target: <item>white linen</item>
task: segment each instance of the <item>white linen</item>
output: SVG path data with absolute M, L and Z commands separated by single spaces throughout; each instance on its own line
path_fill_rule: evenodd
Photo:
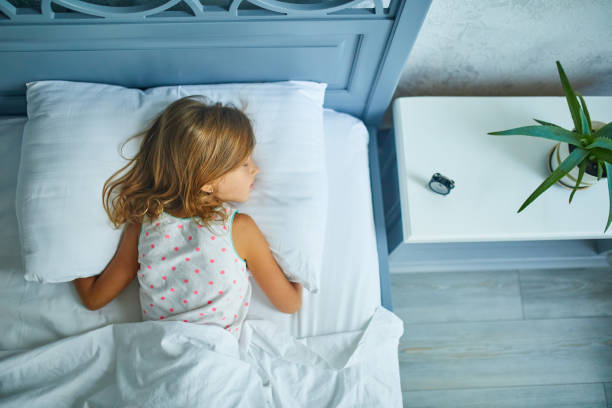
M 247 321 L 239 345 L 231 334 L 218 327 L 177 322 L 153 322 L 114 324 L 0 360 L 0 399 L 3 407 L 45 406 L 62 407 L 103 407 L 128 406 L 151 407 L 329 407 L 401 407 L 397 346 L 403 323 L 393 314 L 380 306 L 365 331 L 342 333 L 299 341 L 288 335 L 279 335 L 273 322 Z
M 260 227 L 289 280 L 299 282 L 308 290 L 316 292 L 319 284 L 327 203 L 327 182 L 324 153 L 323 101 L 327 84 L 304 81 L 290 81 L 270 83 L 220 84 L 160 87 L 141 90 L 112 85 L 64 81 L 39 81 L 26 84 L 28 119 L 24 129 L 17 188 L 17 214 L 26 279 L 41 282 L 66 282 L 100 273 L 115 253 L 121 232 L 112 226 L 102 205 L 101 192 L 105 180 L 127 163 L 118 152 L 122 143 L 145 128 L 155 116 L 173 101 L 191 95 L 203 95 L 207 103 L 218 102 L 243 109 L 251 121 L 257 142 L 252 157 L 261 170 L 249 200 L 235 205 L 242 212 L 249 213 Z M 132 158 L 140 144 L 140 137 L 125 145 L 124 157 Z

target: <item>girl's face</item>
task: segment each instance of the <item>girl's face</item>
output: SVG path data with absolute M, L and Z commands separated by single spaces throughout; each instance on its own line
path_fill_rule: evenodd
M 255 180 L 255 176 L 259 171 L 259 169 L 252 159 L 250 154 L 247 159 L 236 168 L 210 184 L 203 186 L 200 190 L 209 192 L 212 190 L 214 196 L 222 201 L 244 202 L 248 199 Z

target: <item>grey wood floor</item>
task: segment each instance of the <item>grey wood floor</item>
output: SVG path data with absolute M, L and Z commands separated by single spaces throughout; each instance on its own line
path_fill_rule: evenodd
M 598 269 L 537 270 L 391 274 L 393 310 L 404 322 L 404 332 L 399 345 L 400 372 L 404 407 L 462 408 L 467 407 L 612 407 L 612 268 Z

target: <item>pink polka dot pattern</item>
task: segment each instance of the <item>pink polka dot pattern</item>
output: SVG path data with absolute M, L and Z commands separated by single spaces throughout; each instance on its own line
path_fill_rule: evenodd
M 140 285 L 141 304 L 149 306 L 142 309 L 143 319 L 173 320 L 188 323 L 219 325 L 237 336 L 241 325 L 248 311 L 251 294 L 251 288 L 247 274 L 243 273 L 244 264 L 232 249 L 233 244 L 230 225 L 231 216 L 223 220 L 213 220 L 208 226 L 200 225 L 192 219 L 188 220 L 174 217 L 163 212 L 159 219 L 153 223 L 143 222 L 138 245 L 141 273 L 137 274 Z M 230 215 L 230 209 L 226 207 L 227 214 Z

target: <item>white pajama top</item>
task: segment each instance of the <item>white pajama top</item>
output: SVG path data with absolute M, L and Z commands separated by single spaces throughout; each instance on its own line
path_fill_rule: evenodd
M 143 320 L 177 320 L 192 323 L 218 325 L 239 337 L 241 325 L 246 316 L 251 298 L 250 274 L 246 268 L 246 263 L 237 253 L 234 247 L 232 237 L 232 222 L 237 211 L 225 203 L 224 207 L 229 217 L 227 222 L 213 221 L 209 227 L 200 225 L 192 218 L 178 218 L 164 212 L 161 216 L 152 221 L 146 218 L 143 221 L 138 243 L 140 269 L 138 273 Z

